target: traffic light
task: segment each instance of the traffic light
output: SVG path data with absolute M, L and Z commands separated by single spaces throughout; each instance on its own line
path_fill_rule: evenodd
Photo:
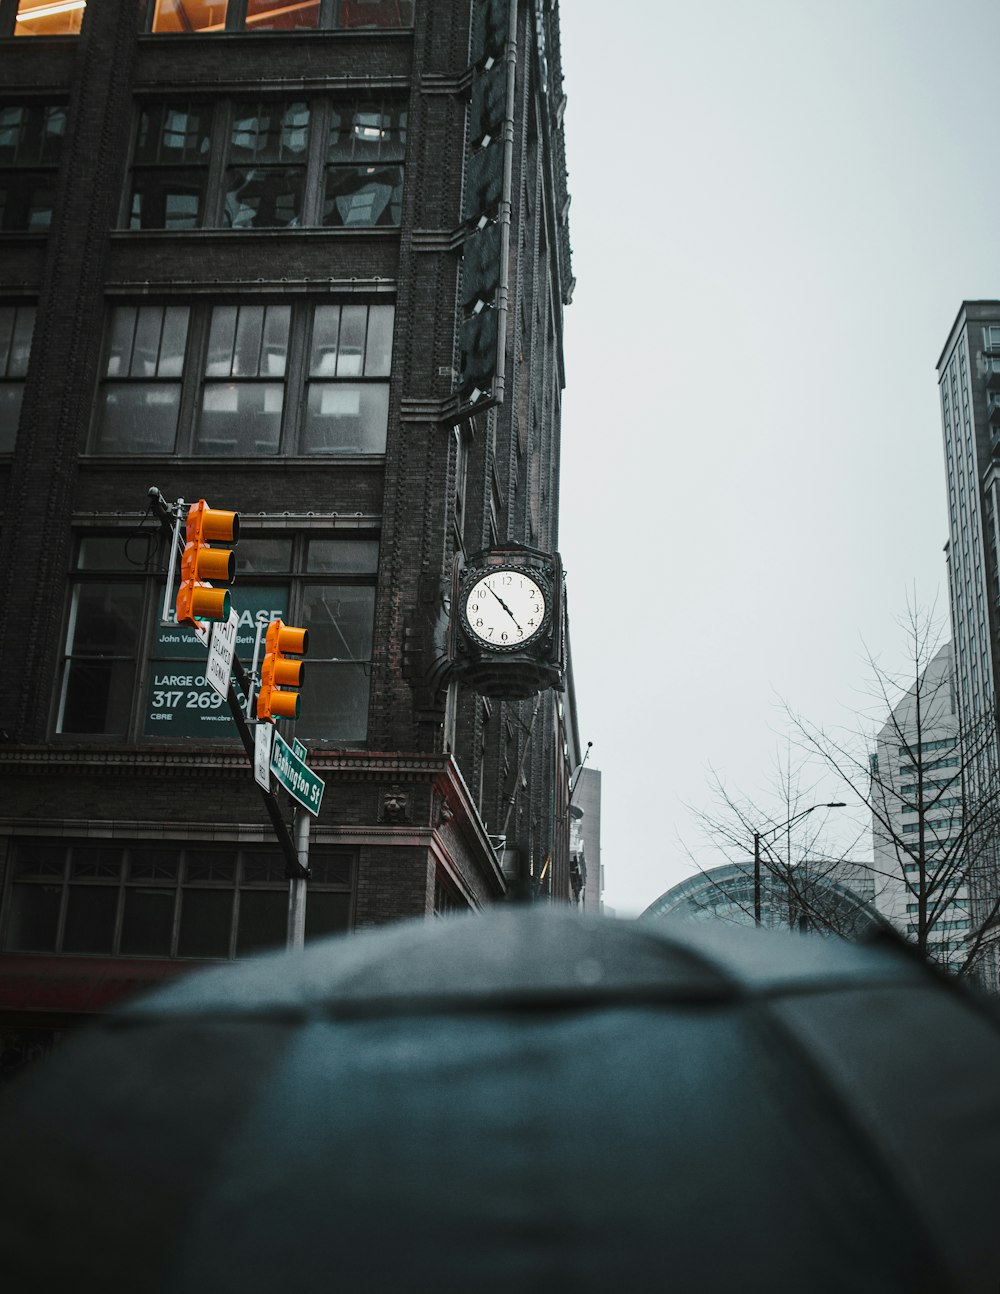
M 282 690 L 289 687 L 298 688 L 302 686 L 304 677 L 304 661 L 289 659 L 289 656 L 304 656 L 308 649 L 308 630 L 285 625 L 280 618 L 270 622 L 266 636 L 264 661 L 262 666 L 260 686 L 257 697 L 257 719 L 271 721 L 278 718 L 294 719 L 298 717 L 299 693 Z
M 220 581 L 229 585 L 235 579 L 235 554 L 229 548 L 212 548 L 208 544 L 222 541 L 236 546 L 239 534 L 239 516 L 235 512 L 213 509 L 202 499 L 189 508 L 186 526 L 186 539 L 181 568 L 181 582 L 176 601 L 176 617 L 179 624 L 194 625 L 197 620 L 226 621 L 229 617 L 231 601 L 228 589 L 215 589 L 209 581 Z

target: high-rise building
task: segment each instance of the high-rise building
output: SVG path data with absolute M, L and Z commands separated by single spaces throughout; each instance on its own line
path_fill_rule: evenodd
M 55 1028 L 178 969 L 284 942 L 286 869 L 226 702 L 206 682 L 205 646 L 163 614 L 168 547 L 148 493 L 239 511 L 237 652 L 249 668 L 258 628 L 276 616 L 311 633 L 300 717 L 286 734 L 302 741 L 326 791 L 312 833 L 305 935 L 492 904 L 510 897 L 572 900 L 568 780 L 580 763 L 558 544 L 563 312 L 572 292 L 557 3 L 548 0 L 133 0 L 0 0 L 0 548 L 5 584 L 0 649 L 7 698 L 0 724 L 0 999 L 9 1050 L 38 1050 Z M 531 635 L 544 661 L 473 638 L 452 613 L 453 593 L 477 561 L 524 568 L 527 589 L 544 588 L 544 625 L 500 624 L 496 635 Z
M 950 642 L 939 648 L 895 706 L 877 736 L 872 780 L 874 901 L 878 910 L 912 941 L 917 937 L 920 924 L 920 904 L 923 897 L 928 954 L 939 964 L 956 971 L 964 965 L 971 926 L 964 833 L 960 731 L 952 684 L 952 651 Z
M 963 301 L 937 365 L 939 380 L 948 495 L 949 540 L 947 550 L 957 712 L 965 743 L 975 746 L 973 757 L 963 757 L 963 777 L 966 797 L 980 806 L 997 799 L 1000 746 L 997 736 L 997 681 L 1000 676 L 1000 396 L 1000 301 Z M 990 925 L 1000 890 L 1000 856 L 996 823 L 985 820 L 974 847 L 978 862 L 969 870 L 972 925 Z M 982 974 L 987 983 L 998 983 L 997 945 L 983 961 Z

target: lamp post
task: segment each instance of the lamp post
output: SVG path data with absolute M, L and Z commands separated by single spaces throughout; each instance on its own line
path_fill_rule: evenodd
M 762 838 L 786 829 L 805 816 L 821 807 L 829 808 L 846 807 L 846 802 L 825 802 L 827 803 L 813 805 L 799 812 L 786 821 L 763 832 L 754 831 L 754 922 L 758 928 L 761 924 L 761 854 L 760 850 Z

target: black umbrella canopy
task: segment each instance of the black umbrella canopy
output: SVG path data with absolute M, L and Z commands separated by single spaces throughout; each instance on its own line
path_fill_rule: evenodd
M 1000 1027 L 988 1011 L 892 945 L 870 947 L 705 924 L 660 926 L 601 920 L 541 909 L 502 909 L 483 916 L 399 925 L 192 976 L 104 1021 L 13 1086 L 0 1115 L 0 1267 L 6 1289 L 241 1294 L 263 1291 L 595 1291 L 648 1289 L 876 1292 L 997 1291 L 1000 1269 Z

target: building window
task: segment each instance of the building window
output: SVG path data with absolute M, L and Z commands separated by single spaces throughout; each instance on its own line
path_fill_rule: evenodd
M 328 139 L 327 165 L 322 224 L 328 226 L 347 227 L 398 226 L 401 221 L 401 203 L 407 115 L 405 106 L 373 101 L 333 108 Z
M 349 228 L 397 227 L 401 224 L 403 171 L 408 113 L 404 101 L 367 97 L 346 102 L 315 99 L 237 101 L 212 105 L 184 100 L 142 104 L 139 109 L 127 215 L 128 228 L 181 230 L 201 228 L 257 229 L 314 226 Z M 217 155 L 223 163 L 217 172 L 209 161 Z
M 151 30 L 156 34 L 202 34 L 227 31 L 269 32 L 373 28 L 401 28 L 413 25 L 414 0 L 228 0 L 157 0 L 153 13 Z
M 0 35 L 11 35 L 11 22 L 14 37 L 79 35 L 87 0 L 6 0 L 0 0 Z
M 191 629 L 161 622 L 166 561 L 158 531 L 136 533 L 83 535 L 79 540 L 70 588 L 63 668 L 55 726 L 57 733 L 177 742 L 193 738 L 216 742 L 239 740 L 226 703 L 205 679 L 206 649 Z M 378 548 L 377 537 L 252 532 L 245 528 L 237 552 L 239 580 L 233 589 L 233 604 L 239 615 L 236 652 L 249 670 L 256 642 L 271 619 L 278 618 L 310 629 L 309 666 L 296 733 L 332 745 L 359 745 L 366 742 Z
M 104 376 L 96 405 L 92 449 L 94 453 L 179 454 L 251 457 L 282 454 L 383 454 L 386 444 L 394 312 L 393 305 L 344 304 L 295 305 L 243 302 L 211 305 L 121 305 L 112 308 L 108 322 Z M 285 398 L 289 383 L 297 391 L 305 387 L 305 400 Z
M 202 225 L 206 197 L 211 136 L 212 112 L 210 107 L 182 101 L 147 105 L 140 108 L 133 157 L 128 221 L 130 229 L 191 229 Z
M 335 305 L 314 307 L 308 369 L 308 387 L 302 448 L 305 453 L 384 453 L 386 438 L 389 388 L 386 380 L 390 371 L 394 308 L 385 306 Z
M 173 452 L 176 442 L 183 370 L 189 323 L 188 306 L 119 306 L 112 313 L 108 337 L 105 376 L 100 395 L 97 449 L 104 452 Z
M 222 225 L 228 228 L 296 227 L 302 223 L 310 113 L 308 104 L 302 101 L 237 105 L 230 133 L 227 168 L 225 174 Z
M 55 194 L 56 172 L 61 156 L 66 127 L 66 105 L 8 105 L 0 105 L 0 231 L 45 232 L 51 224 Z
M 14 447 L 20 415 L 35 318 L 34 305 L 0 306 L 0 453 L 11 453 Z
M 228 305 L 212 308 L 200 413 L 194 452 L 231 455 L 276 454 L 280 444 L 290 317 L 290 306 Z
M 167 846 L 142 842 L 21 840 L 15 846 L 3 915 L 3 947 L 6 952 L 190 959 L 233 959 L 285 944 L 288 900 L 284 861 L 275 846 Z M 350 928 L 354 862 L 352 852 L 314 846 L 310 858 L 310 880 L 306 911 L 306 939 L 314 938 Z

